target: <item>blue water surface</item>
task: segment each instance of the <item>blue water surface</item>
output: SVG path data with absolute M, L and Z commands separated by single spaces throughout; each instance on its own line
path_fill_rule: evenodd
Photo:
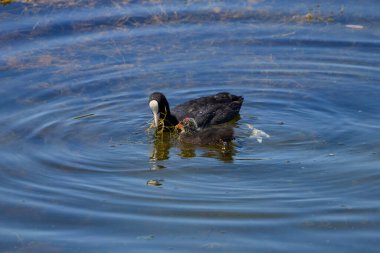
M 98 1 L 27 1 L 19 0 L 0 5 L 0 221 L 0 252 L 220 252 L 378 252 L 380 224 L 380 18 L 380 1 L 285 1 L 281 0 L 213 1 Z M 228 151 L 218 147 L 183 147 L 174 138 L 157 138 L 149 127 L 152 117 L 148 104 L 148 96 L 153 90 L 165 93 L 171 105 L 223 91 L 245 96 L 239 120 L 233 123 L 236 138 Z M 255 134 L 255 129 L 270 135 L 260 140 Z M 161 185 L 146 184 L 155 180 Z

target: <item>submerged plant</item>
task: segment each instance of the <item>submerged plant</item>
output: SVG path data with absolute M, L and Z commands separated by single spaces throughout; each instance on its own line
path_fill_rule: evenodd
M 169 133 L 169 135 L 173 134 L 178 135 L 178 130 L 171 125 L 167 125 L 165 124 L 167 115 L 166 107 L 165 109 L 165 112 L 160 114 L 164 117 L 160 117 L 158 121 L 158 125 L 156 126 L 155 127 L 154 119 L 153 117 L 151 121 L 148 130 L 152 129 L 153 128 L 157 128 L 155 129 L 156 133 L 156 136 L 163 137 L 164 133 Z
M 9 4 L 13 2 L 13 0 L 0 0 L 0 4 L 5 5 Z

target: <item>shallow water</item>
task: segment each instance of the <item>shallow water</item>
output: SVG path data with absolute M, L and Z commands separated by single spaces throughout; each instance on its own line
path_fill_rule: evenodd
M 379 75 L 380 67 L 380 3 L 374 1 L 328 1 L 311 3 L 307 1 L 207 1 L 114 1 L 107 3 L 100 1 L 41 1 L 16 1 L 7 5 L 0 5 L 0 43 L 2 50 L 0 58 L 0 222 L 0 252 L 209 252 L 377 252 L 380 226 L 380 173 L 379 169 L 380 125 Z M 152 117 L 147 104 L 147 98 L 152 91 L 164 92 L 172 105 L 197 97 L 225 90 L 245 97 L 239 120 L 234 123 L 236 138 L 230 150 L 207 147 L 183 148 L 172 139 L 158 140 L 148 128 Z M 260 143 L 251 136 L 250 125 L 271 135 Z M 161 186 L 147 185 L 148 180 L 159 180 Z

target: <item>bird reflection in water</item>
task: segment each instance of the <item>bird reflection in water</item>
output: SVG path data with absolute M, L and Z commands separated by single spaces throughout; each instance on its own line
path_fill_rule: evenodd
M 220 160 L 224 162 L 232 162 L 233 158 L 236 154 L 235 145 L 234 143 L 221 144 L 215 145 L 207 145 L 203 146 L 184 143 L 180 143 L 178 140 L 178 136 L 168 132 L 165 132 L 161 135 L 155 135 L 150 158 L 151 160 L 156 161 L 168 160 L 170 157 L 170 148 L 179 148 L 179 153 L 175 154 L 183 158 L 206 157 Z
M 235 154 L 236 156 L 235 145 L 232 143 L 229 144 L 224 146 L 216 145 L 204 146 L 200 146 L 188 144 L 180 144 L 180 153 L 178 153 L 179 156 L 183 158 L 192 158 L 197 156 L 201 157 L 214 158 L 220 160 L 224 162 L 232 162 L 234 159 Z
M 151 154 L 150 159 L 155 161 L 160 160 L 165 160 L 169 159 L 169 151 L 170 149 L 173 145 L 172 140 L 173 142 L 172 133 L 168 132 L 162 132 L 159 134 L 155 134 L 154 138 L 153 147 Z

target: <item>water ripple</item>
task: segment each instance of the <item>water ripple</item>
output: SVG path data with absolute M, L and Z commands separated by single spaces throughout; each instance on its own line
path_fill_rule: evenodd
M 161 251 L 196 252 L 210 250 L 237 252 L 300 252 L 373 251 L 380 224 L 377 216 L 380 175 L 378 171 L 379 151 L 379 52 L 378 7 L 374 3 L 358 5 L 336 1 L 318 4 L 302 4 L 285 1 L 220 1 L 204 4 L 194 1 L 183 3 L 158 3 L 154 1 L 113 1 L 109 3 L 92 1 L 16 2 L 3 6 L 0 25 L 0 41 L 4 49 L 0 59 L 0 145 L 0 188 L 3 232 L 0 232 L 2 249 L 11 252 L 39 252 L 70 251 L 93 252 L 124 252 L 127 247 L 134 252 Z M 183 148 L 175 138 L 159 139 L 148 128 L 152 117 L 146 102 L 152 91 L 163 91 L 172 106 L 194 98 L 215 93 L 225 90 L 245 97 L 239 120 L 233 123 L 236 138 L 230 150 L 222 150 L 209 147 Z M 260 143 L 250 137 L 253 127 L 271 135 Z M 161 185 L 148 185 L 149 180 L 157 180 Z M 357 24 L 360 29 L 352 29 L 346 24 Z

